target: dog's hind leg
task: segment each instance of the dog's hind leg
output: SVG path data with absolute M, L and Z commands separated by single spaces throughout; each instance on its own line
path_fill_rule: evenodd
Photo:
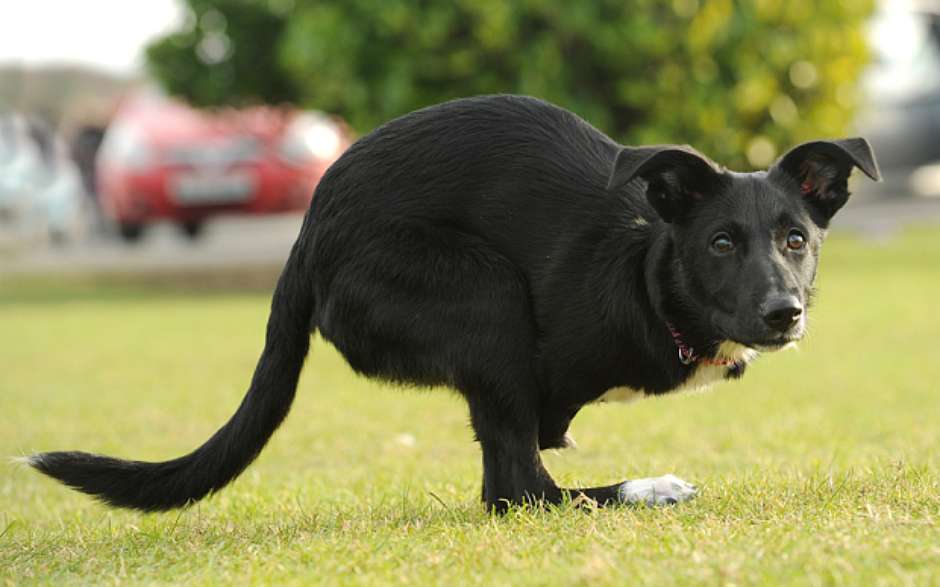
M 537 412 L 525 400 L 533 396 L 518 387 L 501 388 L 500 383 L 485 385 L 485 390 L 477 394 L 475 386 L 464 387 L 470 406 L 471 419 L 476 436 L 481 446 L 483 466 L 483 501 L 489 510 L 502 513 L 511 505 L 542 502 L 558 503 L 563 496 L 542 463 L 539 453 Z
M 479 238 L 451 227 L 389 225 L 378 235 L 334 250 L 338 263 L 324 246 L 314 250 L 325 257 L 318 260 L 322 280 L 330 285 L 318 293 L 320 332 L 337 347 L 356 371 L 369 376 L 422 385 L 447 385 L 458 389 L 469 403 L 472 423 L 483 452 L 484 474 L 483 499 L 492 510 L 503 511 L 509 503 L 520 504 L 527 500 L 559 501 L 562 495 L 541 463 L 538 446 L 541 389 L 533 366 L 537 356 L 536 331 L 525 277 L 509 259 Z

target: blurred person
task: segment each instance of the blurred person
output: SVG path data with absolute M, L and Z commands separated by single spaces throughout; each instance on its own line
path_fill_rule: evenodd
M 101 210 L 97 189 L 96 158 L 105 134 L 105 128 L 100 125 L 86 123 L 79 127 L 75 134 L 70 147 L 71 158 L 75 163 L 80 174 L 84 191 L 91 208 L 95 231 L 102 232 L 106 229 Z

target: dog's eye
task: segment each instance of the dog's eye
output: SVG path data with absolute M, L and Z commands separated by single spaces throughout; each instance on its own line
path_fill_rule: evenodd
M 731 237 L 726 233 L 722 232 L 715 235 L 711 241 L 711 245 L 714 250 L 719 253 L 729 253 L 735 249 L 735 245 Z
M 787 246 L 790 250 L 799 251 L 806 247 L 806 240 L 804 235 L 800 230 L 792 229 L 787 236 Z

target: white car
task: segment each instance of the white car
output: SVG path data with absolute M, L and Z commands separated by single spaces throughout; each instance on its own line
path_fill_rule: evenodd
M 0 116 L 0 245 L 23 245 L 50 240 L 59 243 L 80 238 L 84 233 L 86 200 L 79 172 L 60 137 L 43 125 L 15 114 Z
M 940 196 L 940 106 L 940 2 L 932 0 L 911 0 L 903 2 L 883 2 L 870 24 L 869 33 L 872 62 L 860 81 L 865 100 L 856 122 L 856 132 L 868 139 L 877 154 L 884 181 L 880 183 L 862 182 L 855 186 L 856 195 L 881 197 Z

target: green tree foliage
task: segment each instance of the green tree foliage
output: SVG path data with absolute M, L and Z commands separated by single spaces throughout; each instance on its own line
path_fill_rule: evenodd
M 532 94 L 568 107 L 624 143 L 688 142 L 732 167 L 763 166 L 795 141 L 843 134 L 857 100 L 855 83 L 867 58 L 863 26 L 873 7 L 871 0 L 602 0 L 574 2 L 555 0 L 295 0 L 189 0 L 197 24 L 158 43 L 149 54 L 155 72 L 168 88 L 201 104 L 237 102 L 249 98 L 293 102 L 343 115 L 360 133 L 410 110 L 460 96 L 501 92 Z M 213 26 L 214 14 L 224 15 L 231 54 L 213 64 L 200 60 L 197 49 Z
M 272 10 L 268 3 L 256 0 L 185 0 L 189 12 L 181 28 L 147 47 L 146 57 L 149 70 L 171 94 L 178 95 L 199 106 L 232 105 L 261 102 L 276 103 L 301 101 L 305 96 L 296 91 L 291 75 L 281 66 L 278 58 L 279 42 L 286 31 L 288 23 L 283 13 Z

